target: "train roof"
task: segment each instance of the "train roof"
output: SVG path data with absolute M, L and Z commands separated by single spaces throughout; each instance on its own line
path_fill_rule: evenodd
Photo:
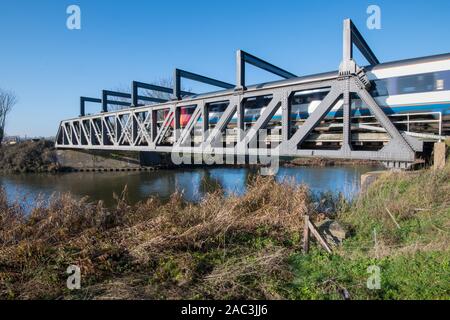
M 450 53 L 444 53 L 446 54 L 441 54 L 428 56 L 424 57 L 414 58 L 407 59 L 395 61 L 383 63 L 373 66 L 366 66 L 365 69 L 371 71 L 369 70 L 376 69 L 390 67 L 394 67 L 414 64 L 431 62 L 438 61 L 446 60 L 450 59 Z
M 285 80 L 280 80 L 262 83 L 261 84 L 251 85 L 247 86 L 248 89 L 259 89 L 266 88 L 274 86 L 283 85 L 288 85 L 296 83 L 300 83 L 316 81 L 336 78 L 338 71 L 320 73 L 311 75 L 302 76 Z M 401 66 L 411 65 L 430 62 L 446 60 L 450 59 L 450 53 L 446 53 L 444 54 L 434 55 L 423 57 L 406 59 L 402 60 L 394 61 L 383 63 L 376 65 L 369 65 L 364 67 L 365 71 L 369 71 L 387 68 Z M 234 90 L 232 88 L 227 90 L 221 90 L 185 97 L 186 100 L 193 98 L 208 96 L 212 94 L 231 92 Z

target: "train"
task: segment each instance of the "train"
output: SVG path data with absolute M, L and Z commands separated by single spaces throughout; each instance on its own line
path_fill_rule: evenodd
M 428 133 L 450 135 L 450 120 L 450 53 L 438 55 L 398 61 L 365 67 L 367 76 L 371 83 L 370 93 L 386 114 L 393 119 L 399 119 L 398 123 L 402 130 L 410 129 L 409 125 L 415 125 L 418 130 Z M 300 123 L 306 119 L 313 113 L 330 90 L 328 87 L 322 89 L 301 91 L 294 94 L 291 99 L 291 122 Z M 271 96 L 262 96 L 248 99 L 244 101 L 244 122 L 248 124 L 255 123 L 271 100 Z M 352 100 L 351 114 L 353 118 L 370 118 L 371 114 L 369 109 L 356 95 Z M 218 122 L 228 104 L 223 102 L 209 104 L 209 123 L 212 127 Z M 343 101 L 339 100 L 324 119 L 338 119 L 343 117 Z M 181 109 L 180 123 L 182 127 L 187 125 L 195 109 L 187 107 Z M 338 71 L 305 77 L 317 80 L 329 78 L 336 75 Z M 269 125 L 275 125 L 282 120 L 281 107 L 274 115 Z M 235 115 L 230 121 L 231 125 L 238 123 Z M 204 120 L 200 117 L 199 124 Z M 410 123 L 407 123 L 406 117 Z

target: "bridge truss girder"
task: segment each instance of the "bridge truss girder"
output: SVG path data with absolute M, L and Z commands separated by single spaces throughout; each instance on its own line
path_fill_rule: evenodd
M 347 159 L 378 160 L 390 167 L 399 168 L 407 168 L 415 161 L 416 153 L 422 151 L 422 143 L 418 140 L 400 133 L 369 92 L 370 84 L 363 70 L 353 60 L 353 43 L 357 46 L 371 63 L 379 62 L 351 21 L 344 21 L 343 58 L 339 72 L 336 76 L 328 79 L 305 82 L 300 78 L 296 81 L 265 86 L 259 86 L 248 89 L 243 86 L 243 81 L 233 90 L 224 91 L 201 96 L 188 97 L 181 100 L 174 100 L 161 103 L 83 117 L 61 122 L 56 141 L 57 148 L 168 152 L 178 152 L 192 154 L 223 154 L 239 156 L 258 155 L 265 152 L 284 157 L 317 157 Z M 358 95 L 390 137 L 390 142 L 377 151 L 353 150 L 351 130 L 351 95 Z M 318 127 L 336 103 L 343 99 L 343 137 L 342 146 L 336 150 L 314 149 L 305 149 L 301 145 L 314 129 Z M 291 99 L 296 91 L 329 88 L 329 92 L 316 109 L 291 136 Z M 282 110 L 281 137 L 278 145 L 269 147 L 255 143 L 261 130 L 266 128 L 273 116 L 280 109 Z M 245 130 L 244 115 L 244 103 L 247 98 L 271 96 L 270 102 L 250 129 Z M 228 104 L 214 128 L 209 131 L 209 105 L 217 102 L 224 102 Z M 224 146 L 223 134 L 235 114 L 237 119 L 237 144 Z M 202 129 L 201 144 L 193 145 L 188 138 L 192 135 L 201 116 Z M 187 124 L 182 129 L 180 121 L 181 108 L 195 108 Z M 245 62 L 242 51 L 237 62 L 241 65 Z M 168 134 L 172 134 L 171 143 L 164 142 Z M 159 112 L 165 112 L 164 120 L 158 117 Z M 259 63 L 267 65 L 266 61 L 255 59 Z M 238 75 L 237 79 L 245 79 Z

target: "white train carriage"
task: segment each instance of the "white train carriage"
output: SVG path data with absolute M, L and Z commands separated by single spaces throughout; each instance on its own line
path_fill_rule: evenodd
M 425 138 L 430 135 L 435 136 L 450 136 L 450 54 L 440 55 L 381 64 L 373 67 L 366 67 L 367 76 L 371 82 L 371 94 L 383 110 L 399 130 L 420 134 Z M 330 90 L 328 88 L 295 92 L 291 99 L 291 128 L 293 132 L 313 113 Z M 364 133 L 378 133 L 370 135 L 359 135 L 364 142 L 388 142 L 388 136 L 379 133 L 382 129 L 375 118 L 371 114 L 368 107 L 356 96 L 352 96 L 352 126 L 356 126 L 355 130 Z M 342 139 L 338 132 L 342 130 L 343 104 L 343 99 L 337 101 L 325 118 L 322 125 L 315 129 L 316 134 L 321 134 L 323 141 L 316 137 L 316 142 L 339 143 Z M 244 121 L 246 129 L 250 128 L 257 120 L 271 100 L 271 96 L 260 96 L 244 100 Z M 209 104 L 209 125 L 212 129 L 218 122 L 228 104 L 223 102 Z M 274 115 L 268 125 L 269 129 L 281 129 L 282 112 L 280 108 Z M 227 140 L 232 141 L 236 137 L 234 130 L 237 124 L 237 118 L 235 114 L 230 122 L 225 134 Z M 188 123 L 195 108 L 182 108 L 180 123 L 183 128 Z M 194 135 L 200 139 L 202 127 L 202 117 L 195 125 Z M 319 80 L 331 77 L 338 72 L 332 72 L 319 75 L 312 75 L 311 79 Z M 167 137 L 167 143 L 173 138 L 170 132 Z M 163 118 L 158 122 L 162 123 Z
M 421 123 L 423 125 L 420 131 L 427 133 L 448 135 L 450 129 L 446 123 L 450 118 L 450 54 L 414 59 L 397 62 L 381 64 L 377 66 L 366 68 L 368 77 L 372 84 L 371 93 L 384 112 L 402 129 L 410 131 L 412 126 L 419 128 Z M 291 103 L 291 120 L 300 123 L 306 119 L 317 107 L 328 93 L 328 89 L 321 89 L 296 92 Z M 246 101 L 244 121 L 248 124 L 254 123 L 262 113 L 270 101 L 270 97 L 257 97 Z M 352 117 L 370 120 L 371 116 L 368 108 L 356 97 L 352 98 Z M 217 123 L 228 104 L 218 103 L 210 105 L 210 116 L 209 121 L 212 126 Z M 342 117 L 343 100 L 339 100 L 329 113 L 326 119 L 338 119 Z M 281 121 L 281 110 L 278 110 L 272 120 L 272 124 Z M 231 123 L 237 123 L 237 116 L 233 116 Z M 323 75 L 327 77 L 333 73 Z

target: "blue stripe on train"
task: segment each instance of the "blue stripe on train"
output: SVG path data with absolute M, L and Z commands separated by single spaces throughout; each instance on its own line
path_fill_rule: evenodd
M 444 115 L 450 115 L 450 104 L 432 104 L 428 105 L 405 106 L 397 107 L 382 107 L 382 109 L 385 113 L 389 115 L 396 114 L 409 113 L 432 112 L 440 112 Z M 367 109 L 358 109 L 352 111 L 352 116 L 370 116 L 371 112 Z M 340 110 L 338 111 L 330 111 L 326 118 L 342 117 L 344 111 Z M 310 115 L 305 112 L 298 114 L 292 114 L 292 120 L 305 119 Z M 248 116 L 244 118 L 244 122 L 249 122 L 256 121 L 259 116 Z M 214 124 L 218 122 L 219 118 L 217 117 L 213 117 L 209 119 L 210 123 Z M 275 115 L 272 120 L 281 120 L 281 115 Z M 235 123 L 237 118 L 232 118 L 230 122 Z M 198 122 L 202 122 L 202 117 L 200 117 Z

